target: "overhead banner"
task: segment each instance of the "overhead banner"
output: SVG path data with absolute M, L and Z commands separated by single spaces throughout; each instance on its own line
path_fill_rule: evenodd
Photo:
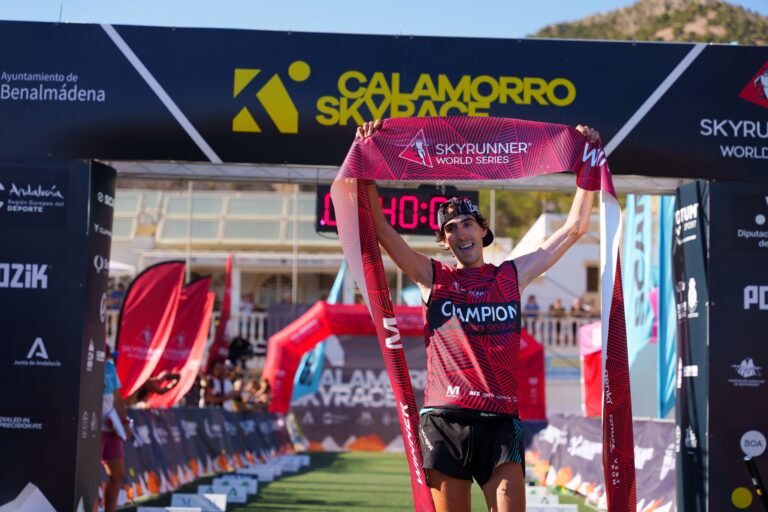
M 0 348 L 0 466 L 0 509 L 24 492 L 28 500 L 21 510 L 93 510 L 98 500 L 95 483 L 98 478 L 107 312 L 106 301 L 108 263 L 110 255 L 115 179 L 115 171 L 99 163 L 48 161 L 34 162 L 0 162 L 0 264 L 0 309 L 4 321 Z
M 116 338 L 116 348 L 118 352 L 116 368 L 122 385 L 120 389 L 124 399 L 136 392 L 152 374 L 162 355 L 172 330 L 183 283 L 185 265 L 183 261 L 168 261 L 149 266 L 133 280 L 127 291 L 121 307 Z
M 151 407 L 170 407 L 186 395 L 198 377 L 209 333 L 215 295 L 210 291 L 211 277 L 207 276 L 186 285 L 181 292 L 172 330 L 165 348 L 151 376 L 156 377 L 165 372 L 179 374 L 179 380 L 171 390 L 163 394 L 150 394 L 146 402 Z
M 0 127 L 0 157 L 97 158 L 111 160 L 160 160 L 276 164 L 337 165 L 344 157 L 353 128 L 369 119 L 431 116 L 510 117 L 573 125 L 581 121 L 600 128 L 616 174 L 766 180 L 768 104 L 763 85 L 768 67 L 768 47 L 706 44 L 382 36 L 207 29 L 15 22 L 0 22 L 0 46 L 17 50 L 5 53 L 0 71 L 0 118 L 14 120 Z

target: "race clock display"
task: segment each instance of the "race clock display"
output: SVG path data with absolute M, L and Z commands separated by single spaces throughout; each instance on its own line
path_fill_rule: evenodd
M 437 221 L 437 213 L 441 204 L 445 203 L 448 198 L 456 196 L 467 197 L 477 204 L 479 195 L 478 191 L 460 191 L 450 188 L 444 191 L 433 187 L 421 187 L 417 189 L 387 188 L 379 188 L 383 214 L 400 234 L 423 235 L 433 235 L 438 228 Z M 318 233 L 336 232 L 336 220 L 330 193 L 330 185 L 318 185 L 316 196 L 316 213 L 315 228 Z

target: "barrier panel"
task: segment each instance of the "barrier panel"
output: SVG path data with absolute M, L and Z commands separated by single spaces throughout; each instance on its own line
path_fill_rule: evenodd
M 603 481 L 602 454 L 602 437 L 599 417 L 595 418 L 557 414 L 550 417 L 548 426 L 536 434 L 526 454 L 526 463 L 534 465 L 534 477 L 541 484 L 561 486 L 586 496 L 589 500 L 603 507 L 607 507 Z M 674 424 L 670 422 L 647 420 L 634 420 L 635 462 L 637 493 L 637 510 L 673 510 L 675 501 L 675 465 Z
M 125 444 L 126 464 L 126 476 L 119 502 L 124 505 L 138 498 L 169 492 L 204 475 L 232 471 L 292 450 L 292 444 L 288 435 L 285 419 L 279 415 L 268 413 L 235 413 L 213 408 L 179 408 L 175 409 L 129 409 L 129 415 L 134 421 L 135 437 Z M 102 472 L 102 483 L 107 480 Z

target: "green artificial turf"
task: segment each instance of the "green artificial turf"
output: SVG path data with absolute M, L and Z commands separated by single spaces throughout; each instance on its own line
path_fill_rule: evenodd
M 227 511 L 354 511 L 375 512 L 412 511 L 413 507 L 407 463 L 404 454 L 369 452 L 326 453 L 311 453 L 311 466 L 294 475 L 283 475 L 279 480 L 261 486 L 257 497 L 246 505 L 228 504 Z M 481 489 L 475 484 L 472 488 L 472 499 L 473 511 L 487 511 Z M 578 503 L 580 512 L 590 512 L 581 498 L 560 495 L 560 503 Z M 148 506 L 166 506 L 170 504 L 170 496 L 164 496 L 141 504 Z M 176 492 L 196 492 L 197 485 L 207 483 L 211 479 L 202 479 L 192 484 L 183 487 Z

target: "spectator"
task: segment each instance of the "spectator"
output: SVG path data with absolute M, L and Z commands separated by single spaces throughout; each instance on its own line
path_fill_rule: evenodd
M 536 334 L 536 320 L 538 319 L 540 312 L 540 307 L 537 303 L 535 295 L 530 295 L 527 300 L 524 306 L 524 315 L 526 328 L 534 337 Z
M 204 378 L 201 383 L 201 394 L 200 407 L 223 407 L 224 402 L 228 400 L 232 400 L 240 395 L 231 386 L 231 381 L 227 387 L 225 375 L 225 364 L 224 360 L 218 360 L 213 363 L 211 373 Z
M 125 476 L 125 462 L 124 441 L 132 435 L 127 411 L 119 390 L 121 386 L 109 349 L 105 365 L 102 417 L 101 461 L 108 478 L 104 493 L 104 512 L 115 512 L 120 489 Z M 124 437 L 117 433 L 123 431 Z
M 126 291 L 125 286 L 122 282 L 117 284 L 115 289 L 110 291 L 108 295 L 107 305 L 108 309 L 119 309 L 125 296 Z
M 241 399 L 239 386 L 236 390 L 234 385 L 237 375 L 236 367 L 227 359 L 224 364 L 224 372 L 223 385 L 224 395 L 230 397 L 223 402 L 222 407 L 228 411 L 237 411 L 237 404 Z
M 574 298 L 569 312 L 569 316 L 575 319 L 584 318 L 588 318 L 589 314 L 585 307 L 584 307 L 580 298 Z M 572 323 L 572 339 L 574 344 L 576 343 L 578 332 L 579 323 L 575 320 Z
M 241 296 L 238 317 L 239 330 L 238 332 L 240 336 L 251 336 L 250 327 L 251 329 L 251 319 L 254 309 L 254 305 L 253 303 L 254 297 L 252 293 L 246 293 Z
M 562 320 L 566 315 L 566 311 L 562 304 L 561 298 L 556 298 L 553 304 L 550 305 L 548 313 L 551 318 L 554 325 L 555 335 L 555 341 L 558 345 L 560 343 L 561 335 L 561 326 Z M 550 328 L 550 334 L 551 332 L 551 326 Z

